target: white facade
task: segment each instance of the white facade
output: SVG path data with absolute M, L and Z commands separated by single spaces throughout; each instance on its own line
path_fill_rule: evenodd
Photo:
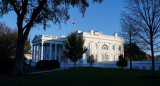
M 105 35 L 99 32 L 95 32 L 92 30 L 89 31 L 91 32 L 83 32 L 79 30 L 75 32 L 85 40 L 84 47 L 87 47 L 88 49 L 86 53 L 84 54 L 83 55 L 82 59 L 77 63 L 82 64 L 87 64 L 87 58 L 89 54 L 90 54 L 94 55 L 94 59 L 95 58 L 97 62 L 112 61 L 117 61 L 120 54 L 124 54 L 124 41 L 122 37 L 118 37 L 117 33 L 114 34 L 114 36 L 111 36 Z M 66 38 L 66 36 L 61 36 L 59 37 L 55 36 L 37 35 L 36 35 L 32 42 L 33 44 L 32 49 L 34 53 L 32 53 L 32 62 L 36 62 L 40 60 L 57 60 L 61 63 L 64 63 L 63 54 L 64 53 L 62 53 L 65 48 L 63 42 Z M 65 59 L 65 63 L 72 64 L 72 63 L 68 58 L 66 61 Z

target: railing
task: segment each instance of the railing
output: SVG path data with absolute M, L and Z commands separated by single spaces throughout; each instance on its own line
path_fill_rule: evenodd
M 65 38 L 67 36 L 62 36 L 56 37 L 58 36 L 52 36 L 42 35 L 42 38 L 51 39 L 56 39 L 61 38 Z

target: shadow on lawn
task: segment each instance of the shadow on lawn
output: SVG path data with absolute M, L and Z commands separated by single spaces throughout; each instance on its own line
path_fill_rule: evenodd
M 159 79 L 160 81 L 160 76 L 155 76 L 150 75 L 146 76 L 142 76 L 139 78 L 150 79 Z

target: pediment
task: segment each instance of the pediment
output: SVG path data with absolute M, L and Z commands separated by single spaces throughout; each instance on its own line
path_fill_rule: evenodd
M 39 35 L 37 35 L 33 38 L 32 43 L 33 43 L 41 40 L 41 36 Z

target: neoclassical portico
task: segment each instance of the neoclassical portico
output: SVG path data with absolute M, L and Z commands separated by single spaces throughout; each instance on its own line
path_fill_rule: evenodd
M 60 38 L 62 39 L 56 39 L 59 38 L 54 36 L 37 35 L 36 35 L 32 42 L 33 43 L 32 48 L 32 62 L 37 62 L 41 60 L 57 60 L 61 61 L 61 54 L 64 48 L 63 42 L 64 40 L 63 38 L 65 37 L 59 37 Z
M 87 64 L 87 60 L 88 56 L 92 54 L 97 62 L 113 61 L 117 61 L 120 54 L 123 54 L 124 56 L 124 41 L 122 37 L 118 37 L 117 33 L 114 34 L 114 36 L 105 35 L 101 33 L 96 31 L 90 30 L 90 32 L 83 32 L 79 30 L 75 33 L 80 37 L 82 37 L 85 41 L 83 46 L 88 48 L 87 52 L 83 54 L 83 56 L 81 60 L 79 60 L 78 64 Z M 66 62 L 69 64 L 73 64 L 72 63 L 68 58 L 67 61 L 64 61 L 63 56 L 63 51 L 65 48 L 63 43 L 65 39 L 66 41 L 66 36 L 58 36 L 60 37 L 54 36 L 40 35 L 36 35 L 32 42 L 33 43 L 32 50 L 32 62 L 36 63 L 37 62 L 41 60 L 57 60 L 61 63 Z

